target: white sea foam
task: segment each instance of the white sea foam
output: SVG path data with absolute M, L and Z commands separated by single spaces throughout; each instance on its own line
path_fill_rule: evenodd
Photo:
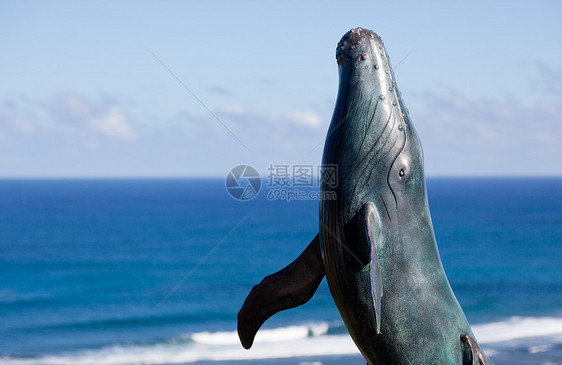
M 512 317 L 507 320 L 478 325 L 472 327 L 474 333 L 480 343 L 493 343 L 504 342 L 518 339 L 536 337 L 562 335 L 562 318 L 550 317 Z
M 348 335 L 326 335 L 329 328 L 328 323 L 317 323 L 297 326 L 261 330 L 257 336 L 251 351 L 245 350 L 241 346 L 236 332 L 201 332 L 181 337 L 181 341 L 170 341 L 166 343 L 147 345 L 112 346 L 95 351 L 84 351 L 70 354 L 29 359 L 19 359 L 7 357 L 0 358 L 0 365 L 64 365 L 68 364 L 83 365 L 122 365 L 151 364 L 169 364 L 190 363 L 200 361 L 253 360 L 275 358 L 285 358 L 305 356 L 317 356 L 351 354 L 358 354 L 358 350 Z
M 103 349 L 29 359 L 20 359 L 9 357 L 0 358 L 0 365 L 64 365 L 68 364 L 83 365 L 105 365 L 170 364 L 191 363 L 199 361 L 253 360 L 279 358 L 360 354 L 348 334 L 328 335 L 328 324 L 320 323 L 261 330 L 251 350 L 244 350 L 239 343 L 236 332 L 201 332 L 187 335 L 177 339 L 182 341 L 168 341 L 164 343 L 145 345 L 128 345 L 107 347 Z M 553 341 L 557 343 L 562 336 L 562 318 L 544 317 L 514 317 L 507 320 L 472 326 L 478 341 L 485 345 L 533 337 L 554 336 Z M 536 353 L 550 350 L 548 343 L 529 348 L 529 352 Z M 492 354 L 493 349 L 486 349 L 488 355 Z
M 546 345 L 541 345 L 531 346 L 528 351 L 530 352 L 528 353 L 534 354 L 548 351 L 552 349 L 553 345 L 552 344 L 548 344 Z
M 326 334 L 329 328 L 328 323 L 319 323 L 300 326 L 292 326 L 273 329 L 261 329 L 256 336 L 254 343 L 268 343 L 283 342 L 315 336 L 320 336 Z M 198 343 L 210 345 L 228 345 L 239 344 L 239 339 L 236 331 L 231 332 L 213 332 L 215 333 L 206 332 L 196 333 L 190 336 L 193 341 Z
M 81 365 L 119 365 L 154 364 L 176 364 L 203 361 L 250 360 L 276 358 L 284 358 L 304 356 L 318 356 L 352 354 L 358 354 L 358 350 L 347 334 L 346 335 L 324 336 L 281 342 L 261 344 L 255 344 L 251 351 L 244 350 L 240 345 L 204 346 L 196 344 L 139 346 L 115 346 L 96 351 L 90 351 L 60 356 L 50 356 L 34 359 L 22 359 L 6 358 L 0 359 L 0 364 L 11 365 L 64 365 L 68 364 Z

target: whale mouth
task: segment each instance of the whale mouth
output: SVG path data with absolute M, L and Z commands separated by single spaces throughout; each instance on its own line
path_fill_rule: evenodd
M 338 43 L 336 50 L 336 57 L 338 65 L 343 65 L 349 62 L 363 61 L 369 57 L 369 53 L 374 52 L 378 48 L 380 53 L 384 53 L 384 44 L 381 38 L 373 31 L 359 27 L 352 29 L 345 34 Z

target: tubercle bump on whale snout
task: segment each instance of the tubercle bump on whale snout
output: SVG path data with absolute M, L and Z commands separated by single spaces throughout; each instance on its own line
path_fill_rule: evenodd
M 350 54 L 355 48 L 361 44 L 366 42 L 373 41 L 381 46 L 382 46 L 383 42 L 381 38 L 377 34 L 371 30 L 362 28 L 361 27 L 352 29 L 345 34 L 338 43 L 336 50 L 336 60 L 339 65 L 343 64 Z

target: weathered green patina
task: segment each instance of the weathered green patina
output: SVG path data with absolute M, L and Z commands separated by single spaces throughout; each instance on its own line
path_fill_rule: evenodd
M 311 297 L 325 273 L 332 296 L 350 334 L 369 364 L 493 364 L 480 349 L 446 278 L 438 252 L 427 201 L 421 144 L 403 102 L 382 40 L 373 31 L 357 28 L 344 35 L 337 48 L 340 81 L 337 101 L 325 144 L 323 166 L 337 166 L 337 182 L 322 182 L 321 189 L 324 193 L 334 192 L 338 199 L 320 201 L 320 232 L 301 256 L 285 269 L 266 278 L 253 289 L 240 311 L 238 329 L 244 347 L 249 348 L 258 329 L 265 320 L 278 311 L 302 304 Z

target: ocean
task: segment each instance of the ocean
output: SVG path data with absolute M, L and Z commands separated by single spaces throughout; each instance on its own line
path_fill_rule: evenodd
M 265 323 L 251 351 L 243 350 L 236 335 L 236 315 L 250 289 L 265 276 L 279 270 L 296 258 L 318 231 L 318 200 L 269 200 L 264 187 L 255 200 L 237 201 L 226 192 L 224 179 L 0 179 L 0 364 L 272 364 L 324 365 L 366 363 L 348 336 L 324 281 L 310 303 L 278 314 Z M 430 207 L 441 258 L 452 287 L 483 349 L 498 364 L 562 364 L 562 178 L 430 178 L 427 182 Z

